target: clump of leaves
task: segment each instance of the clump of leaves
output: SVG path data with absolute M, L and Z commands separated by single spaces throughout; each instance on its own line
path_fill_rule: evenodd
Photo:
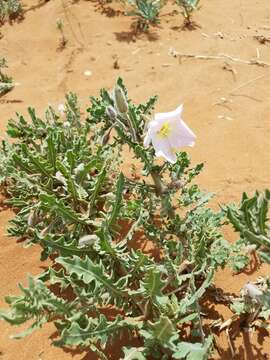
M 184 19 L 184 23 L 183 27 L 191 30 L 197 27 L 198 26 L 192 19 L 193 12 L 198 8 L 200 0 L 176 0 L 176 4 L 181 8 L 181 14 L 183 15 Z
M 243 326 L 253 326 L 255 321 L 255 325 L 263 325 L 263 321 L 265 321 L 264 326 L 261 327 L 267 328 L 268 326 L 267 322 L 270 317 L 270 283 L 269 279 L 259 278 L 256 282 L 252 283 L 248 283 L 244 286 L 242 290 L 239 298 L 235 299 L 232 303 L 231 308 L 235 313 L 235 314 L 244 318 L 242 322 Z
M 114 189 L 114 180 L 118 177 L 114 169 L 118 161 L 115 155 L 116 147 L 109 149 L 100 145 L 91 143 L 90 128 L 87 123 L 81 125 L 80 114 L 76 96 L 72 93 L 66 96 L 66 110 L 64 123 L 51 107 L 47 110 L 45 120 L 40 119 L 32 108 L 28 109 L 31 121 L 27 122 L 23 116 L 19 116 L 17 121 L 9 120 L 7 134 L 15 140 L 11 148 L 6 142 L 2 150 L 6 155 L 6 160 L 3 165 L 3 178 L 7 173 L 8 191 L 11 198 L 7 201 L 13 206 L 17 208 L 18 212 L 12 221 L 9 230 L 10 235 L 27 238 L 29 244 L 38 243 L 43 247 L 42 259 L 44 259 L 58 249 L 59 253 L 85 253 L 85 251 L 76 248 L 75 244 L 79 245 L 79 238 L 92 233 L 102 224 L 103 210 L 108 209 L 116 196 L 110 192 Z
M 23 11 L 21 3 L 19 0 L 0 0 L 0 24 L 3 24 L 6 20 L 11 21 L 22 16 Z
M 224 301 L 229 304 L 233 315 L 224 321 L 220 319 L 213 322 L 212 326 L 217 328 L 220 332 L 226 330 L 226 333 L 232 358 L 236 357 L 233 341 L 237 333 L 242 330 L 250 332 L 253 329 L 269 330 L 270 308 L 270 279 L 261 277 L 254 282 L 248 282 L 241 288 L 239 297 L 231 296 L 222 296 Z
M 4 69 L 8 67 L 6 59 L 2 57 L 0 57 L 0 97 L 2 96 L 13 89 L 14 85 L 12 78 L 4 73 L 3 70 Z
M 13 139 L 12 144 L 2 143 L 2 182 L 6 185 L 10 198 L 8 202 L 17 210 L 17 216 L 11 221 L 10 234 L 26 238 L 29 245 L 38 244 L 42 247 L 42 259 L 54 254 L 54 262 L 47 270 L 34 278 L 30 277 L 27 289 L 20 284 L 21 295 L 5 298 L 11 309 L 0 314 L 1 318 L 13 325 L 20 325 L 31 319 L 32 325 L 25 331 L 15 337 L 20 338 L 39 328 L 46 322 L 53 321 L 58 329 L 58 339 L 54 340 L 54 345 L 84 348 L 96 352 L 101 359 L 106 359 L 106 345 L 117 340 L 117 336 L 124 333 L 138 339 L 138 347 L 126 345 L 123 349 L 123 359 L 205 359 L 209 357 L 213 346 L 211 331 L 204 328 L 200 307 L 200 300 L 212 283 L 216 269 L 225 266 L 232 250 L 230 244 L 222 237 L 221 228 L 224 222 L 224 213 L 211 210 L 207 205 L 212 195 L 201 190 L 192 183 L 203 167 L 202 163 L 192 167 L 187 153 L 179 153 L 175 164 L 157 162 L 153 148 L 144 149 L 143 144 L 145 128 L 157 99 L 153 96 L 144 104 L 135 105 L 130 100 L 123 82 L 119 79 L 112 93 L 102 88 L 100 98 L 91 98 L 87 121 L 82 121 L 75 94 L 69 94 L 66 99 L 66 110 L 63 120 L 50 107 L 43 121 L 38 117 L 33 109 L 29 109 L 30 122 L 19 116 L 18 120 L 9 122 L 8 133 Z M 140 177 L 128 176 L 122 172 L 122 163 L 127 153 L 127 145 L 136 165 L 143 170 Z M 108 317 L 104 308 L 114 308 L 116 315 Z M 152 243 L 153 251 L 143 251 L 145 242 Z M 184 336 L 184 325 L 191 330 L 192 337 Z
M 240 233 L 240 238 L 238 242 L 238 245 L 246 248 L 252 251 L 256 250 L 261 260 L 270 263 L 270 229 L 268 215 L 270 196 L 269 190 L 267 190 L 263 193 L 256 192 L 251 198 L 245 192 L 243 194 L 241 202 L 238 207 L 235 204 L 229 205 L 225 208 L 228 219 L 236 231 Z
M 68 40 L 65 34 L 64 28 L 64 24 L 62 20 L 60 18 L 56 23 L 57 29 L 58 29 L 60 33 L 60 37 L 58 49 L 61 50 L 63 50 L 66 46 L 68 42 Z
M 133 10 L 127 13 L 131 16 L 136 16 L 137 18 L 135 25 L 135 31 L 141 31 L 145 32 L 149 30 L 149 27 L 155 25 L 159 24 L 160 21 L 158 17 L 163 4 L 162 0 L 129 0 L 129 4 L 132 6 Z

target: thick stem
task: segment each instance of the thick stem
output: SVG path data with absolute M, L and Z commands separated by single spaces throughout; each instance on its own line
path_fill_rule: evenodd
M 155 187 L 156 193 L 158 196 L 163 196 L 161 195 L 165 193 L 166 188 L 163 183 L 161 179 L 160 175 L 153 171 L 150 172 L 152 173 L 150 173 L 154 183 Z
M 153 171 L 150 173 L 154 183 L 156 195 L 160 197 L 161 197 L 161 202 L 163 208 L 164 206 L 164 202 L 163 204 L 162 198 L 168 189 L 168 187 L 163 184 L 160 174 L 157 173 Z M 171 218 L 171 219 L 175 217 L 175 212 L 172 206 L 171 206 L 166 212 L 169 218 Z

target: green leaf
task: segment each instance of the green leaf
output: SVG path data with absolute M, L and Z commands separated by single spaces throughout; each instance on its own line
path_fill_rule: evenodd
M 78 242 L 74 240 L 68 242 L 63 235 L 62 237 L 61 237 L 57 239 L 52 239 L 50 235 L 46 235 L 45 237 L 41 238 L 40 239 L 41 244 L 45 245 L 44 246 L 52 248 L 52 249 L 58 251 L 61 256 L 76 255 L 74 254 L 81 255 L 94 251 L 87 249 L 88 248 L 82 249 L 78 248 L 77 243 Z
M 162 288 L 164 287 L 165 283 L 166 282 L 162 280 L 162 274 L 158 270 L 153 267 L 148 270 L 147 271 L 143 279 L 140 283 L 140 287 L 138 290 L 129 292 L 132 294 L 143 294 L 145 298 L 150 298 L 154 301 L 156 301 L 158 297 L 162 297 Z
M 168 317 L 161 315 L 159 320 L 157 322 L 153 323 L 149 321 L 147 324 L 147 328 L 140 330 L 140 334 L 146 339 L 146 342 L 153 341 L 157 343 L 170 349 L 172 349 L 175 347 L 174 342 L 178 338 L 178 334 L 176 329 L 172 322 Z
M 173 359 L 177 359 L 196 360 L 207 360 L 212 346 L 213 337 L 209 336 L 206 340 L 204 344 L 199 343 L 195 343 L 181 342 L 177 345 L 177 349 L 173 354 Z
M 268 210 L 268 202 L 264 197 L 260 197 L 262 198 L 258 201 L 259 203 L 259 211 L 258 218 L 259 228 L 262 234 L 265 235 L 267 234 L 266 229 L 267 228 L 266 226 Z
M 90 198 L 89 203 L 90 215 L 93 210 L 95 205 L 95 200 L 96 202 L 99 193 L 105 181 L 107 175 L 105 165 L 102 170 L 98 176 L 94 186 L 94 189 Z
M 48 157 L 54 169 L 56 168 L 56 150 L 54 142 L 53 134 L 51 133 L 48 137 L 47 141 L 48 147 Z
M 119 360 L 145 360 L 147 359 L 143 353 L 143 351 L 146 349 L 143 347 L 123 347 L 124 357 L 123 357 Z
M 254 244 L 266 246 L 269 248 L 270 248 L 270 239 L 267 237 L 263 235 L 257 235 L 248 230 L 244 230 L 243 233 L 243 235 L 247 241 Z
M 53 195 L 44 194 L 44 193 L 39 195 L 39 197 L 43 208 L 48 211 L 54 211 L 60 216 L 61 216 L 68 221 L 70 221 L 73 223 L 80 223 L 85 224 L 85 223 L 80 217 L 80 215 L 74 212 L 73 209 L 65 205 L 63 202 Z
M 113 277 L 107 274 L 102 263 L 96 264 L 92 262 L 89 258 L 85 258 L 85 260 L 80 259 L 78 256 L 74 256 L 71 258 L 57 258 L 56 262 L 60 264 L 72 275 L 77 275 L 81 279 L 87 284 L 94 282 L 100 287 L 101 286 L 113 296 L 117 298 L 123 298 L 127 297 L 127 292 L 126 285 L 127 287 L 128 276 L 122 277 L 116 282 L 113 281 Z
M 105 347 L 107 342 L 110 337 L 116 336 L 116 332 L 126 326 L 126 324 L 122 322 L 122 318 L 119 314 L 114 321 L 108 321 L 104 315 L 100 315 L 98 319 L 88 318 L 84 320 L 85 326 L 80 326 L 79 323 L 73 321 L 69 327 L 65 327 L 61 334 L 60 340 L 53 342 L 57 346 L 69 345 L 72 346 L 78 345 L 83 346 L 89 346 L 93 342 L 95 345 L 99 340 L 101 347 Z
M 75 182 L 72 177 L 70 170 L 68 170 L 64 164 L 58 161 L 57 160 L 56 165 L 57 169 L 62 173 L 67 180 L 67 187 L 69 192 L 70 192 L 75 203 L 77 203 L 79 199 L 79 197 L 76 186 Z
M 124 176 L 121 172 L 120 174 L 117 181 L 116 188 L 116 194 L 115 196 L 113 208 L 109 216 L 108 222 L 108 226 L 109 228 L 113 225 L 114 225 L 120 212 L 122 205 L 122 200 L 124 185 Z
M 235 216 L 235 211 L 231 208 L 233 207 L 227 207 L 227 216 L 229 220 L 234 227 L 236 231 L 242 231 L 243 227 L 242 223 L 241 222 L 237 216 Z

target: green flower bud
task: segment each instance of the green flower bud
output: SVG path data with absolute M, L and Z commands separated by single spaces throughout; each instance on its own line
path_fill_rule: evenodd
M 117 85 L 116 85 L 114 89 L 114 95 L 117 108 L 120 113 L 127 113 L 128 109 L 128 105 L 126 97 L 122 89 Z

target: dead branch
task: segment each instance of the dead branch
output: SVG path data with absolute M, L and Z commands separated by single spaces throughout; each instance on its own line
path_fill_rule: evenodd
M 200 60 L 229 60 L 233 62 L 240 63 L 248 65 L 255 65 L 263 67 L 270 67 L 270 63 L 265 62 L 258 59 L 259 58 L 249 60 L 245 60 L 231 56 L 231 55 L 221 53 L 217 55 L 209 55 L 191 54 L 187 54 L 178 52 L 171 48 L 169 51 L 169 55 L 178 58 L 180 63 L 182 59 L 187 58 L 192 58 Z

